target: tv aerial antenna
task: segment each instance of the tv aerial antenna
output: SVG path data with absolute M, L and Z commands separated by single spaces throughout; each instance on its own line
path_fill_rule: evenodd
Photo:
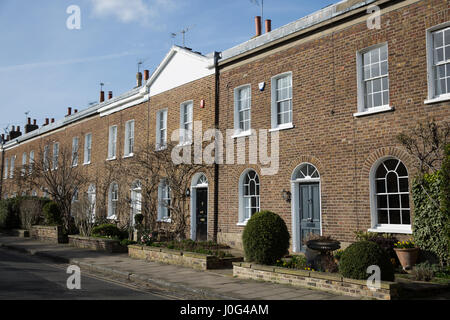
M 264 21 L 264 0 L 256 0 L 250 0 L 250 2 L 255 4 L 256 5 L 261 7 L 261 20 Z M 260 2 L 260 1 L 261 1 L 261 5 Z
M 197 25 L 194 25 L 187 27 L 177 33 L 171 33 L 171 37 L 174 38 L 179 34 L 183 35 L 182 36 L 182 40 L 183 46 L 184 48 L 185 46 L 186 33 L 194 28 Z

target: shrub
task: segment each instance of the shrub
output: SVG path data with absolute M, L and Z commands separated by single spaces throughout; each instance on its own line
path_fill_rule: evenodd
M 138 242 L 134 241 L 128 239 L 124 239 L 120 241 L 120 245 L 125 246 L 132 245 L 137 243 Z
M 287 259 L 277 260 L 275 265 L 281 267 L 294 269 L 303 270 L 307 268 L 307 260 L 305 256 L 301 255 L 294 255 L 289 259 Z
M 390 281 L 394 281 L 394 269 L 390 261 L 390 259 L 386 251 L 381 248 L 378 244 L 370 241 L 362 241 L 351 244 L 347 249 L 345 249 L 340 260 L 339 266 L 339 270 L 343 276 L 348 278 L 364 280 L 368 278 L 367 268 L 372 265 L 380 266 L 381 274 L 381 280 Z
M 244 230 L 242 237 L 245 255 L 248 260 L 263 264 L 273 264 L 287 253 L 289 246 L 289 242 L 290 236 L 288 230 L 284 221 L 281 217 L 274 213 L 269 211 L 263 211 L 254 214 L 248 222 Z
M 134 217 L 135 224 L 138 225 L 142 225 L 143 219 L 144 221 L 144 216 L 141 214 L 136 214 Z
M 97 226 L 92 229 L 92 236 L 95 237 L 103 237 L 117 239 L 124 239 L 123 237 L 123 233 L 116 225 L 112 224 L 104 224 Z
M 0 229 L 12 229 L 20 227 L 20 216 L 18 203 L 20 202 L 18 198 L 12 198 L 10 199 L 0 200 Z
M 448 217 L 445 223 L 446 225 L 444 232 L 446 235 L 447 244 L 447 248 L 450 252 L 450 144 L 447 144 L 445 148 L 445 155 L 441 170 L 442 172 L 441 198 L 441 210 L 444 217 Z M 450 265 L 450 261 L 448 261 L 449 257 L 447 255 L 447 265 Z
M 433 267 L 430 263 L 426 262 L 418 264 L 413 268 L 412 272 L 412 276 L 413 274 L 415 280 L 422 281 L 428 281 L 432 280 L 434 276 L 434 272 Z
M 444 186 L 445 180 L 441 171 L 431 174 L 425 174 L 423 177 L 415 179 L 412 188 L 412 194 L 415 210 L 414 214 L 413 233 L 416 245 L 427 253 L 430 253 L 437 257 L 442 265 L 449 262 L 450 256 L 449 242 L 447 236 L 448 213 L 441 209 L 440 203 L 440 199 L 442 199 L 441 190 L 448 188 Z
M 56 202 L 52 201 L 46 203 L 43 208 L 43 212 L 45 220 L 46 225 L 58 225 L 62 224 L 62 219 L 61 212 Z

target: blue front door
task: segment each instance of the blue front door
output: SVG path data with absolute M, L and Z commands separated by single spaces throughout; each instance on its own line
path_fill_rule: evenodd
M 320 234 L 320 192 L 319 183 L 310 183 L 306 184 L 299 184 L 299 199 L 300 233 L 300 247 L 302 252 L 306 249 L 306 245 L 304 244 L 304 240 L 310 233 L 316 234 Z

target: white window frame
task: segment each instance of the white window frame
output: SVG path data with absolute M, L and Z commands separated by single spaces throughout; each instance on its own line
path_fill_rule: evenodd
M 371 227 L 368 232 L 387 233 L 412 234 L 412 225 L 387 224 L 378 224 L 378 213 L 376 191 L 376 172 L 380 164 L 390 159 L 400 160 L 406 168 L 408 176 L 408 181 L 409 199 L 411 203 L 411 190 L 409 186 L 410 181 L 410 177 L 408 169 L 402 160 L 395 157 L 390 156 L 386 156 L 379 159 L 374 163 L 372 167 L 369 175 L 370 183 L 370 196 L 371 218 Z M 410 221 L 412 224 L 411 207 L 410 207 Z
M 356 52 L 357 70 L 357 108 L 358 112 L 354 113 L 354 117 L 358 117 L 373 114 L 390 111 L 395 109 L 391 105 L 390 93 L 389 68 L 389 48 L 387 42 L 383 42 L 363 49 Z M 365 95 L 365 81 L 369 81 L 364 79 L 364 64 L 363 55 L 371 51 L 382 48 L 382 47 L 386 46 L 388 71 L 387 75 L 388 81 L 388 97 L 389 103 L 384 105 L 375 107 L 367 108 L 366 104 Z M 374 77 L 373 79 L 386 77 L 386 75 L 382 75 L 384 76 Z
M 131 201 L 130 206 L 130 211 L 131 225 L 134 226 L 135 224 L 135 215 L 143 213 L 142 212 L 142 183 L 138 180 L 136 180 L 131 186 L 130 190 L 131 192 L 130 197 Z
M 53 145 L 53 149 L 52 166 L 52 170 L 56 170 L 58 169 L 59 151 L 59 144 L 60 143 L 56 142 Z
M 117 183 L 113 181 L 110 185 L 108 193 L 108 214 L 107 219 L 114 220 L 118 219 L 117 213 L 117 209 L 119 196 L 119 187 Z M 117 189 L 118 190 L 113 190 L 113 189 Z
M 189 100 L 184 102 L 180 104 L 180 135 L 179 144 L 182 145 L 188 145 L 192 144 L 193 138 L 193 100 Z M 187 112 L 188 117 L 187 121 L 184 120 L 186 114 Z
M 35 154 L 33 149 L 31 152 L 30 150 L 29 159 L 29 173 L 32 173 L 33 172 L 33 168 L 35 159 Z
M 445 22 L 445 23 L 434 26 L 426 30 L 426 39 L 427 61 L 427 68 L 428 96 L 424 103 L 429 104 L 441 102 L 450 100 L 450 93 L 444 94 L 437 96 L 435 95 L 436 90 L 434 80 L 435 76 L 434 59 L 434 48 L 433 33 L 439 31 L 450 28 L 450 22 Z
M 275 131 L 280 130 L 289 129 L 294 127 L 293 122 L 293 73 L 291 71 L 279 74 L 271 78 L 271 127 L 272 127 L 270 131 Z M 279 124 L 278 121 L 278 115 L 276 95 L 277 87 L 277 80 L 286 77 L 290 77 L 291 81 L 291 95 L 290 99 L 285 99 L 284 101 L 290 100 L 291 104 L 291 121 L 287 123 Z
M 84 165 L 87 165 L 91 163 L 92 153 L 92 133 L 88 133 L 85 135 L 84 152 Z
M 260 211 L 261 209 L 261 181 L 260 177 L 256 170 L 251 168 L 247 168 L 241 175 L 239 181 L 239 192 L 238 190 L 239 198 L 239 206 L 238 221 L 237 226 L 245 226 L 251 217 L 246 217 L 246 198 L 257 197 L 258 201 L 258 209 L 256 212 Z M 244 183 L 247 176 L 251 171 L 255 172 L 257 179 L 258 177 L 259 195 L 252 195 L 246 196 L 244 192 Z
M 117 135 L 118 129 L 117 125 L 109 126 L 108 150 L 108 155 L 107 160 L 115 160 L 117 156 Z
M 8 179 L 9 171 L 9 158 L 5 158 L 5 168 L 4 175 L 3 179 L 5 180 Z
M 78 166 L 79 154 L 79 137 L 73 137 L 72 142 L 72 156 L 71 158 L 72 162 L 72 166 L 74 167 Z
M 27 158 L 27 154 L 25 151 L 22 155 L 22 166 L 21 175 L 24 176 L 26 172 Z
M 15 163 L 16 155 L 15 155 L 11 157 L 10 166 L 10 178 L 12 179 L 14 177 Z
M 125 131 L 124 152 L 124 158 L 128 157 L 132 157 L 134 154 L 134 146 L 135 126 L 135 120 L 130 120 L 125 123 Z
M 168 108 L 160 110 L 157 112 L 156 121 L 156 150 L 163 150 L 167 148 L 167 126 Z M 163 116 L 164 117 L 162 123 L 163 121 L 164 128 L 161 127 L 161 116 Z M 162 134 L 164 134 L 164 143 L 163 145 L 161 144 L 162 140 Z
M 95 221 L 96 211 L 96 187 L 94 184 L 90 184 L 88 189 L 87 194 L 88 203 L 90 208 L 88 210 L 92 211 L 87 213 L 91 213 L 90 219 L 91 218 L 92 220 L 90 221 L 94 222 Z
M 171 198 L 171 191 L 167 181 L 162 179 L 158 187 L 158 211 L 157 213 L 158 217 L 157 221 L 171 223 L 170 213 L 170 209 L 163 203 L 169 201 L 170 204 Z
M 245 84 L 234 89 L 234 134 L 233 138 L 251 135 L 251 120 L 252 98 L 252 91 L 251 84 Z M 240 103 L 239 96 L 240 92 L 248 88 L 249 94 L 248 98 L 249 102 L 249 107 L 243 110 L 239 110 Z M 248 117 L 249 126 L 248 130 L 241 129 L 240 125 L 241 121 L 239 116 L 241 112 L 244 112 L 248 110 L 249 112 L 249 119 Z
M 45 145 L 44 147 L 43 160 L 43 166 L 45 171 L 49 170 L 50 166 L 49 155 L 49 145 Z

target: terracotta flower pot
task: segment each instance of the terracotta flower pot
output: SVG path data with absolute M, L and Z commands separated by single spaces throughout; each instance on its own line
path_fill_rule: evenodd
M 394 249 L 401 264 L 403 268 L 403 270 L 410 270 L 415 264 L 417 260 L 419 249 L 420 248 L 394 248 Z

